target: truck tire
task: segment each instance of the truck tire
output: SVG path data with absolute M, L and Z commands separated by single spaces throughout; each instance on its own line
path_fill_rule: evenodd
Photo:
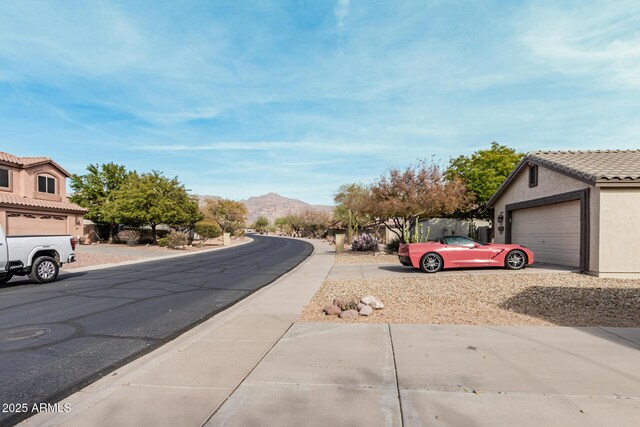
M 4 284 L 10 281 L 13 276 L 13 273 L 8 272 L 0 276 L 0 284 Z
M 34 261 L 28 276 L 33 283 L 40 284 L 48 283 L 54 281 L 57 277 L 59 273 L 59 266 L 54 258 L 46 256 L 41 256 Z

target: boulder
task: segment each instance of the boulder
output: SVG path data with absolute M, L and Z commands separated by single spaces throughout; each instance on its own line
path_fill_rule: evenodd
M 352 320 L 358 318 L 359 314 L 356 310 L 345 310 L 340 313 L 339 317 L 346 320 Z
M 370 306 L 375 309 L 381 309 L 385 306 L 384 305 L 380 300 L 373 296 L 366 296 L 362 298 L 361 297 L 361 302 L 365 304 Z
M 341 312 L 341 308 L 336 305 L 329 305 L 325 307 L 324 310 L 327 315 L 339 315 Z
M 355 309 L 357 308 L 358 301 L 355 299 L 334 299 L 333 304 L 337 306 L 342 310 L 346 310 Z
M 364 304 L 361 302 L 357 304 L 357 310 L 363 309 L 361 308 L 367 305 L 365 304 Z
M 363 306 L 359 311 L 359 315 L 366 316 L 368 316 L 373 313 L 373 309 L 371 306 L 367 305 L 363 305 Z

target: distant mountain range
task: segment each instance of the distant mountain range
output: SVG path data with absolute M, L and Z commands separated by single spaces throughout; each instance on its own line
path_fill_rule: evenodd
M 251 197 L 246 200 L 240 200 L 248 208 L 248 224 L 253 223 L 258 217 L 263 216 L 269 219 L 270 223 L 273 223 L 275 219 L 285 216 L 291 213 L 298 213 L 310 208 L 327 212 L 332 212 L 334 206 L 322 205 L 312 205 L 300 200 L 285 197 L 272 192 L 264 195 Z M 217 198 L 216 196 L 198 195 L 201 205 L 206 198 Z

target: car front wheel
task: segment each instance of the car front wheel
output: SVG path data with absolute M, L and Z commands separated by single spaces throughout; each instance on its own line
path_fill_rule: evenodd
M 59 271 L 59 265 L 53 257 L 43 256 L 38 258 L 34 261 L 29 274 L 29 278 L 33 283 L 42 284 L 52 282 L 57 278 Z
M 13 276 L 13 273 L 6 273 L 0 276 L 0 284 L 4 284 L 10 281 Z
M 513 250 L 507 254 L 505 261 L 505 268 L 512 270 L 518 270 L 524 268 L 526 265 L 526 256 L 523 251 L 517 250 Z
M 420 267 L 423 272 L 430 273 L 434 273 L 442 269 L 443 263 L 442 257 L 435 253 L 426 253 L 421 259 L 420 263 Z

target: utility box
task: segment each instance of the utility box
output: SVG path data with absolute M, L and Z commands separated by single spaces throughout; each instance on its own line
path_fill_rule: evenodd
M 223 235 L 223 246 L 230 246 L 231 244 L 231 233 L 225 232 Z

